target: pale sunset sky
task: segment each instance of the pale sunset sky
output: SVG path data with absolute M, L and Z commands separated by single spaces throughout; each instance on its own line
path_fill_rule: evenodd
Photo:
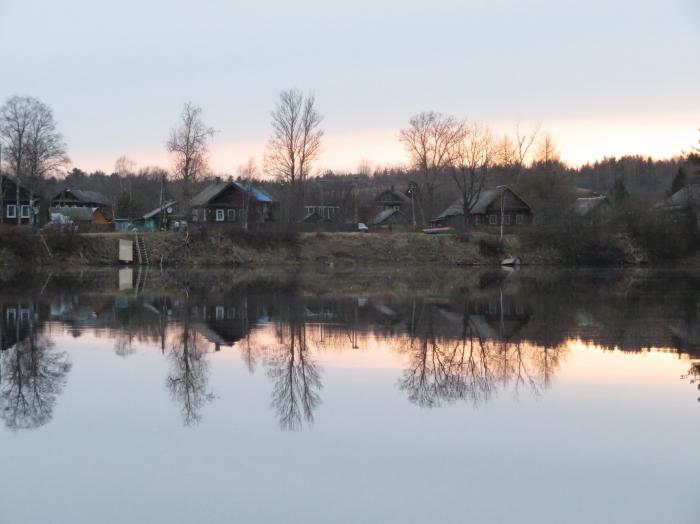
M 270 130 L 270 114 L 280 90 L 292 87 L 315 92 L 326 135 L 319 169 L 353 170 L 363 158 L 378 166 L 402 164 L 407 160 L 396 136 L 412 114 L 430 109 L 488 124 L 498 131 L 508 131 L 518 120 L 523 125 L 538 121 L 553 134 L 565 160 L 575 164 L 625 153 L 665 157 L 690 149 L 700 137 L 700 0 L 433 0 L 277 1 L 83 0 L 0 0 L 0 102 L 13 94 L 33 95 L 52 106 L 74 167 L 111 171 L 118 156 L 127 155 L 141 167 L 148 165 L 170 166 L 164 143 L 186 100 L 202 106 L 205 121 L 218 130 L 210 150 L 213 170 L 231 174 L 252 155 L 260 162 Z

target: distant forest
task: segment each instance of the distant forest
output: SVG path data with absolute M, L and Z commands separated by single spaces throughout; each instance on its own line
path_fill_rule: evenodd
M 680 180 L 696 173 L 693 156 L 659 160 L 637 156 L 626 156 L 619 158 L 609 158 L 576 168 L 568 166 L 560 161 L 549 163 L 535 163 L 523 169 L 520 174 L 515 167 L 495 165 L 489 168 L 484 185 L 489 186 L 509 184 L 538 211 L 545 207 L 553 211 L 567 207 L 579 196 L 595 193 L 608 195 L 620 199 L 628 198 L 642 204 L 653 204 L 663 199 L 673 191 Z M 42 192 L 47 195 L 58 193 L 64 186 L 99 191 L 110 199 L 118 216 L 134 219 L 158 206 L 163 181 L 165 198 L 179 199 L 183 197 L 182 181 L 171 178 L 166 170 L 156 167 L 142 168 L 130 173 L 106 173 L 102 171 L 86 172 L 75 166 L 63 176 L 51 176 L 44 181 Z M 413 182 L 420 185 L 420 172 L 408 169 L 393 168 L 359 172 L 337 172 L 329 171 L 307 178 L 304 201 L 308 205 L 336 205 L 349 221 L 353 217 L 356 198 L 360 218 L 378 193 L 390 186 L 405 192 Z M 438 174 L 435 189 L 435 209 L 441 210 L 453 202 L 459 195 L 448 173 Z M 257 182 L 279 201 L 285 200 L 286 190 L 284 181 L 259 178 Z M 193 190 L 200 189 L 213 180 L 216 175 L 210 174 L 197 181 Z M 220 178 L 229 178 L 229 174 L 219 174 Z

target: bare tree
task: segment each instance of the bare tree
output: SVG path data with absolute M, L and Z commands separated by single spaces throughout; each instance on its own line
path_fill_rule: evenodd
M 400 131 L 399 138 L 409 155 L 412 166 L 420 173 L 428 200 L 427 205 L 429 216 L 434 216 L 434 193 L 439 176 L 445 172 L 452 163 L 455 146 L 462 138 L 464 131 L 464 122 L 451 116 L 445 115 L 432 111 L 418 113 L 409 120 L 409 127 Z
M 549 165 L 560 161 L 560 155 L 554 139 L 549 132 L 545 132 L 539 142 L 535 158 L 535 162 L 542 164 Z
M 371 162 L 367 159 L 363 157 L 358 164 L 356 174 L 369 177 L 372 173 L 372 167 Z
M 181 115 L 179 126 L 173 129 L 166 144 L 167 150 L 174 158 L 174 169 L 176 177 L 183 181 L 183 194 L 185 201 L 185 208 L 189 203 L 192 184 L 208 171 L 208 162 L 209 144 L 216 130 L 206 125 L 202 119 L 202 108 L 188 101 L 184 105 Z
M 23 184 L 31 189 L 30 200 L 37 185 L 47 176 L 54 173 L 69 161 L 65 151 L 65 144 L 55 122 L 52 110 L 37 98 L 14 95 L 8 99 L 0 109 L 0 141 L 5 145 L 4 152 L 9 172 L 14 175 L 17 181 L 17 190 L 16 199 L 19 207 L 20 195 L 20 185 Z M 33 211 L 30 205 L 30 222 L 33 222 Z
M 249 219 L 251 194 L 250 190 L 257 176 L 258 172 L 256 161 L 254 156 L 250 156 L 245 164 L 239 165 L 238 170 L 238 180 L 245 185 L 247 190 L 242 193 L 243 205 L 241 210 L 242 216 L 240 217 L 243 229 L 247 231 Z
M 522 173 L 523 169 L 527 164 L 533 151 L 533 147 L 537 141 L 541 131 L 541 124 L 537 123 L 532 125 L 529 129 L 526 130 L 521 127 L 520 123 L 516 123 L 514 130 L 514 141 L 515 161 L 518 168 L 518 176 Z
M 319 158 L 322 148 L 323 131 L 319 128 L 323 118 L 316 108 L 314 94 L 304 95 L 300 90 L 292 88 L 281 92 L 275 109 L 271 112 L 273 133 L 269 141 L 264 161 L 266 171 L 287 184 L 290 191 L 288 220 L 293 222 L 302 210 L 303 204 L 303 186 L 313 164 Z
M 464 224 L 466 230 L 469 213 L 480 198 L 488 170 L 494 154 L 494 143 L 493 136 L 489 128 L 476 122 L 464 127 L 461 139 L 455 144 L 454 163 L 450 173 L 459 191 L 462 200 Z
M 507 167 L 512 166 L 516 164 L 516 154 L 514 145 L 512 140 L 508 134 L 503 134 L 499 140 L 495 143 L 495 158 L 497 163 L 502 166 Z

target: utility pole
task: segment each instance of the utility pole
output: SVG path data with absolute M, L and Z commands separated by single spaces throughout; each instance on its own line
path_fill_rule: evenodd
M 159 230 L 163 229 L 164 212 L 167 212 L 163 208 L 164 189 L 165 181 L 165 176 L 164 172 L 161 176 L 160 192 L 159 203 Z

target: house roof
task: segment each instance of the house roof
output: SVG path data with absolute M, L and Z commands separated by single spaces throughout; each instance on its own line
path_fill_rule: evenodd
M 475 202 L 470 211 L 470 214 L 485 214 L 488 207 L 490 205 L 505 192 L 508 191 L 524 203 L 528 208 L 529 206 L 523 199 L 507 186 L 497 186 L 499 187 L 486 189 L 482 190 L 477 201 Z M 436 220 L 442 219 L 458 215 L 463 215 L 464 202 L 464 198 L 460 198 L 455 201 L 436 218 Z
M 695 207 L 700 206 L 700 184 L 691 184 L 684 187 L 663 201 L 653 206 L 658 209 L 678 210 L 688 207 Z
M 606 196 L 597 196 L 593 197 L 578 198 L 574 201 L 573 208 L 573 213 L 581 217 L 585 217 L 604 204 L 609 205 L 611 204 Z
M 177 206 L 178 202 L 175 200 L 169 200 L 171 201 L 166 201 L 163 205 L 143 215 L 142 219 L 147 220 L 153 218 L 169 207 Z
M 266 203 L 272 203 L 273 199 L 270 195 L 261 189 L 248 183 L 241 182 L 219 181 L 211 184 L 190 200 L 190 206 L 203 206 L 207 204 L 213 199 L 233 184 L 241 190 L 250 194 L 256 201 Z
M 101 193 L 96 191 L 92 191 L 69 188 L 65 188 L 54 196 L 52 200 L 57 198 L 59 196 L 64 192 L 69 193 L 79 200 L 86 203 L 95 203 L 103 205 L 109 205 L 109 200 Z
M 375 201 L 383 201 L 387 202 L 390 201 L 394 201 L 404 203 L 410 203 L 411 201 L 410 197 L 401 192 L 396 190 L 392 187 L 391 189 L 383 190 L 375 199 Z M 380 200 L 381 197 L 388 193 L 394 200 Z
M 49 214 L 60 214 L 69 218 L 74 221 L 91 221 L 95 212 L 97 211 L 97 208 L 81 207 L 49 207 Z
M 385 222 L 391 217 L 396 214 L 402 214 L 400 210 L 391 208 L 393 209 L 387 209 L 382 211 L 373 217 L 369 224 L 375 225 L 379 225 Z

